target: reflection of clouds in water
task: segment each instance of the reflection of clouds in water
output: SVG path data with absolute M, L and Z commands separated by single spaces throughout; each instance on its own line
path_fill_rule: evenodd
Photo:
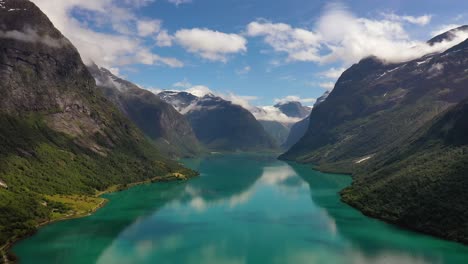
M 181 249 L 184 242 L 184 236 L 175 234 L 158 239 L 136 241 L 131 244 L 126 243 L 122 243 L 122 240 L 118 240 L 105 250 L 96 262 L 98 264 L 105 264 L 109 263 L 116 264 L 141 263 L 156 263 L 153 261 L 157 253 L 166 254 L 177 253 L 177 250 Z M 183 263 L 194 264 L 202 263 L 207 264 L 213 263 L 220 264 L 229 264 L 246 263 L 246 257 L 243 255 L 238 255 L 230 254 L 230 250 L 233 246 L 229 239 L 225 239 L 220 241 L 210 241 L 206 244 L 194 245 L 190 251 L 184 250 L 184 255 L 179 257 L 184 259 Z M 175 263 L 168 259 L 167 263 Z
M 289 166 L 285 165 L 283 166 L 265 167 L 263 171 L 263 173 L 259 181 L 271 185 L 276 185 L 287 180 L 288 179 L 292 177 L 297 176 L 296 172 Z
M 350 257 L 352 264 L 419 264 L 440 263 L 438 262 L 429 262 L 420 257 L 395 253 L 396 252 L 384 252 L 375 256 L 364 256 L 361 252 L 357 251 L 353 251 Z
M 324 247 L 314 247 L 316 248 L 300 249 L 289 249 L 283 260 L 276 263 L 322 263 L 345 264 L 428 264 L 434 262 L 429 262 L 420 257 L 389 251 L 385 251 L 371 256 L 365 255 L 357 249 L 351 248 L 347 249 L 343 252 L 337 252 Z
M 309 192 L 309 185 L 302 181 L 289 165 L 265 167 L 261 176 L 247 189 L 223 198 L 216 190 L 198 188 L 188 183 L 185 187 L 185 197 L 174 201 L 158 212 L 159 216 L 176 212 L 178 220 L 185 219 L 168 231 L 163 225 L 164 232 L 151 228 L 155 225 L 161 226 L 161 219 L 151 222 L 150 218 L 140 219 L 121 233 L 99 258 L 97 263 L 152 263 L 156 260 L 166 260 L 170 263 L 214 263 L 218 264 L 245 263 L 249 260 L 249 248 L 257 250 L 258 242 L 278 241 L 282 246 L 270 252 L 259 253 L 264 263 L 315 263 L 358 264 L 427 264 L 424 259 L 396 251 L 382 251 L 367 255 L 339 234 L 335 221 L 326 210 L 313 204 Z M 208 233 L 185 233 L 180 227 L 192 223 L 204 212 L 208 215 L 213 206 L 221 209 L 221 214 L 214 216 L 224 215 L 224 210 L 251 202 L 255 204 L 265 192 L 287 202 L 280 203 L 283 209 L 279 211 L 274 210 L 242 209 L 228 217 L 237 217 L 233 223 L 241 223 L 244 229 L 240 232 L 230 232 L 221 228 L 218 233 L 210 229 L 203 229 Z M 289 207 L 298 204 L 292 198 L 293 193 L 313 206 L 307 211 L 283 210 Z M 292 240 L 289 236 L 296 229 L 309 231 L 298 233 Z M 275 231 L 268 228 L 279 228 L 288 232 L 274 235 Z M 255 226 L 255 235 L 251 235 L 248 227 Z M 262 240 L 262 236 L 270 237 L 271 239 Z M 306 241 L 303 245 L 295 239 Z M 218 221 L 227 219 L 222 217 Z
M 419 257 L 392 251 L 384 251 L 380 253 L 369 255 L 363 254 L 359 249 L 351 246 L 347 247 L 334 247 L 321 243 L 316 243 L 313 247 L 293 246 L 270 252 L 262 258 L 268 263 L 322 263 L 345 264 L 420 264 L 439 263 L 437 262 L 429 262 L 421 257 Z M 115 264 L 126 263 L 153 263 L 153 259 L 160 259 L 155 256 L 163 257 L 167 256 L 169 261 L 171 256 L 177 255 L 179 250 L 183 247 L 185 241 L 183 235 L 175 234 L 152 240 L 143 240 L 137 241 L 130 245 L 119 240 L 106 250 L 97 261 L 98 264 L 102 264 L 111 263 Z M 207 241 L 202 244 L 194 244 L 188 251 L 184 250 L 182 255 L 177 256 L 177 259 L 183 263 L 194 264 L 200 263 L 209 264 L 213 263 L 220 264 L 228 264 L 247 263 L 246 254 L 235 254 L 231 250 L 237 242 L 228 238 L 218 240 L 212 239 Z
M 291 194 L 297 194 L 294 191 L 298 186 L 291 186 L 281 184 L 295 176 L 300 183 L 299 186 L 302 187 L 307 186 L 307 184 L 297 176 L 296 172 L 288 165 L 279 166 L 265 167 L 261 176 L 257 181 L 246 190 L 226 198 L 221 198 L 214 200 L 205 199 L 202 195 L 204 191 L 188 185 L 185 189 L 186 193 L 192 197 L 188 204 L 191 208 L 198 212 L 204 212 L 208 206 L 224 205 L 227 204 L 231 209 L 248 202 L 252 198 L 259 186 L 270 185 L 275 185 L 279 191 L 285 191 Z
M 227 254 L 228 248 L 226 241 L 217 242 L 213 241 L 213 244 L 206 245 L 196 251 L 192 253 L 187 257 L 187 261 L 184 263 L 193 264 L 197 264 L 201 263 L 206 264 L 236 264 L 247 263 L 246 257 L 244 255 L 240 256 L 239 255 L 235 256 L 232 254 Z

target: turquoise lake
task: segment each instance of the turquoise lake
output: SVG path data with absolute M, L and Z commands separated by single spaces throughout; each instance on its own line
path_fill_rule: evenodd
M 285 163 L 272 157 L 259 155 L 236 154 L 232 155 L 216 155 L 201 159 L 183 160 L 185 164 L 201 173 L 200 177 L 184 182 L 160 183 L 138 186 L 122 192 L 105 195 L 110 201 L 105 207 L 89 217 L 60 222 L 44 227 L 35 235 L 16 244 L 13 250 L 22 263 L 204 263 L 210 264 L 237 263 L 383 263 L 387 264 L 424 263 L 468 263 L 468 247 L 458 244 L 403 230 L 380 221 L 368 218 L 339 200 L 338 191 L 351 183 L 350 176 L 321 173 L 313 170 L 309 166 Z

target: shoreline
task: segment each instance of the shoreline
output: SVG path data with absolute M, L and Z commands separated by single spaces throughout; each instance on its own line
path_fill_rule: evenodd
M 19 237 L 13 237 L 11 241 L 5 244 L 0 246 L 0 258 L 2 259 L 2 263 L 17 263 L 17 256 L 11 251 L 15 244 L 36 234 L 39 230 L 39 229 L 48 225 L 63 221 L 86 217 L 87 217 L 95 213 L 102 208 L 108 203 L 108 199 L 103 198 L 103 201 L 97 206 L 90 211 L 83 214 L 73 214 L 62 217 L 56 219 L 44 221 L 37 224 L 36 229 L 32 232 Z M 158 176 L 142 181 L 132 183 L 124 184 L 118 184 L 110 186 L 105 190 L 101 191 L 96 191 L 96 194 L 88 197 L 98 198 L 106 194 L 128 190 L 129 189 L 141 185 L 165 182 L 185 181 L 195 177 L 199 176 L 198 171 L 196 174 L 187 176 L 183 175 L 179 173 L 173 173 L 169 175 L 163 176 Z M 11 261 L 7 256 L 14 256 L 16 259 Z
M 468 247 L 468 244 L 461 240 L 451 239 L 445 236 L 436 234 L 429 231 L 415 228 L 408 225 L 403 224 L 399 224 L 398 222 L 387 219 L 376 214 L 367 213 L 359 206 L 350 202 L 343 198 L 343 192 L 347 187 L 345 187 L 337 193 L 341 202 L 360 212 L 360 213 L 366 217 L 377 220 L 404 230 L 428 236 L 437 239 L 463 245 Z M 321 167 L 310 163 L 306 163 L 290 160 L 286 160 L 278 159 L 286 162 L 290 162 L 310 166 L 314 170 L 324 173 L 334 174 L 338 174 L 351 177 L 351 182 L 349 186 L 353 184 L 356 175 L 351 172 L 341 172 L 338 170 L 333 171 L 332 169 L 321 169 Z

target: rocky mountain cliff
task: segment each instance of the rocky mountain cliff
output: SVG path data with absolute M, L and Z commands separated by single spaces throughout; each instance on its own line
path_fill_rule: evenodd
M 285 154 L 281 158 L 314 163 L 325 169 L 336 168 L 343 172 L 350 172 L 358 160 L 375 154 L 392 145 L 398 145 L 429 121 L 467 96 L 468 92 L 466 88 L 467 77 L 465 70 L 468 63 L 465 50 L 461 44 L 442 53 L 428 55 L 416 60 L 395 64 L 387 64 L 374 57 L 364 59 L 344 72 L 337 82 L 334 89 L 325 102 L 311 112 L 310 126 L 304 137 Z
M 201 98 L 185 92 L 176 92 L 166 91 L 159 94 L 160 98 L 171 104 L 188 118 L 198 139 L 211 150 L 222 151 L 258 151 L 273 150 L 277 148 L 277 144 L 274 141 L 265 131 L 261 125 L 250 112 L 240 106 L 216 96 L 209 94 Z
M 164 177 L 175 172 L 193 175 L 191 171 L 183 169 L 179 164 L 166 159 L 159 154 L 132 123 L 119 112 L 110 101 L 103 96 L 96 86 L 95 81 L 82 61 L 79 54 L 72 44 L 56 29 L 45 15 L 31 2 L 24 0 L 2 0 L 0 7 L 0 89 L 0 164 L 0 178 L 8 188 L 0 188 L 0 245 L 13 237 L 17 237 L 34 230 L 37 224 L 50 218 L 56 207 L 65 208 L 63 204 L 49 202 L 44 195 L 70 194 L 94 195 L 97 190 L 102 190 L 114 184 L 122 184 L 149 179 L 159 176 Z
M 158 96 L 151 92 L 141 88 L 132 83 L 117 77 L 105 68 L 100 68 L 96 65 L 91 65 L 89 70 L 95 79 L 99 88 L 101 88 L 105 96 L 112 102 L 151 139 L 155 142 L 161 153 L 171 157 L 192 157 L 202 153 L 202 147 L 195 135 L 190 124 L 183 115 L 178 112 L 174 107 L 160 99 Z

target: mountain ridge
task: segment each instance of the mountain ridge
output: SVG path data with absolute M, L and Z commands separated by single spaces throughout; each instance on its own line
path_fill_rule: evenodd
M 106 97 L 111 101 L 131 120 L 154 142 L 161 152 L 171 157 L 193 157 L 202 154 L 203 150 L 186 118 L 173 108 L 173 106 L 163 101 L 156 95 L 150 91 L 143 89 L 132 83 L 116 76 L 107 69 L 93 65 L 88 67 L 91 73 L 96 80 L 98 86 L 103 92 Z
M 216 151 L 273 151 L 277 149 L 277 145 L 271 137 L 264 129 L 262 125 L 258 122 L 251 112 L 240 106 L 209 93 L 201 98 L 185 92 L 164 91 L 158 94 L 161 99 L 172 105 L 187 117 L 198 139 L 209 149 Z

